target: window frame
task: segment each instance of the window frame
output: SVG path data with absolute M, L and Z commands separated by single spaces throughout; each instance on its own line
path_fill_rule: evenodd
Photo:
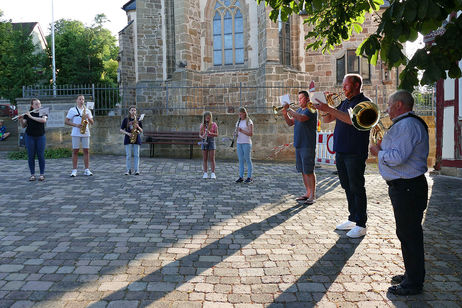
M 212 13 L 213 17 L 212 22 L 212 64 L 213 68 L 219 68 L 240 66 L 245 64 L 245 43 L 244 20 L 244 16 L 241 7 L 241 0 L 217 0 Z M 225 21 L 227 19 L 228 13 L 231 18 L 231 32 L 225 33 Z M 232 46 L 228 47 L 226 44 L 226 35 L 230 35 L 232 39 Z M 238 25 L 235 20 L 240 19 L 242 32 L 236 32 Z M 219 20 L 220 33 L 218 34 L 214 31 L 217 29 L 215 22 Z M 227 59 L 227 52 L 231 51 L 232 57 L 232 62 L 229 61 L 229 55 Z M 215 54 L 221 51 L 219 61 L 217 55 Z M 241 42 L 237 42 L 237 36 L 240 36 Z M 217 43 L 216 39 L 220 39 L 220 43 Z M 238 58 L 238 53 L 242 56 Z M 229 1 L 229 5 L 225 3 Z M 219 49 L 215 47 L 219 45 Z
M 343 78 L 346 74 L 360 74 L 363 80 L 363 83 L 371 83 L 371 75 L 372 73 L 371 66 L 366 57 L 362 56 L 358 56 L 355 54 L 356 50 L 354 49 L 346 49 L 342 56 L 336 58 L 335 68 L 336 68 L 336 84 L 342 84 Z M 350 69 L 349 57 L 351 57 L 354 53 L 357 63 L 357 67 Z M 343 61 L 343 74 L 340 74 L 339 67 L 339 62 Z M 367 63 L 367 68 L 364 67 L 364 63 Z M 367 70 L 367 77 L 364 73 L 365 70 Z

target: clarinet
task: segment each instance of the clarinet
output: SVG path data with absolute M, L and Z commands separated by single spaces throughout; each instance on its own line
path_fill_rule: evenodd
M 238 130 L 241 119 L 242 118 L 239 118 L 238 123 L 237 123 L 235 131 L 234 130 L 232 142 L 230 146 L 231 147 L 235 146 L 234 145 L 235 139 L 237 138 Z

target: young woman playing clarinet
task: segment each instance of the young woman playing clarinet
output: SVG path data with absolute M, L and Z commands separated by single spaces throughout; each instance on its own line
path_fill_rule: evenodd
M 253 122 L 248 116 L 247 110 L 243 106 L 239 110 L 239 119 L 236 123 L 237 143 L 237 153 L 239 161 L 239 178 L 234 182 L 239 183 L 243 182 L 246 183 L 253 183 L 252 175 L 253 165 L 251 159 L 252 142 L 251 138 L 253 134 Z M 244 161 L 247 165 L 247 178 L 248 179 L 244 180 Z

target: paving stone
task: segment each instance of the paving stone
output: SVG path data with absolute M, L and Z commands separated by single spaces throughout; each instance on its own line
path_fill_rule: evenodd
M 362 239 L 348 239 L 343 231 L 335 231 L 335 225 L 347 218 L 346 198 L 332 166 L 317 168 L 317 202 L 309 206 L 298 204 L 294 199 L 303 192 L 303 183 L 293 164 L 265 162 L 254 162 L 254 183 L 250 185 L 236 185 L 237 162 L 217 161 L 217 181 L 202 180 L 201 160 L 141 158 L 141 176 L 123 176 L 125 157 L 91 155 L 93 177 L 68 177 L 70 159 L 47 159 L 46 182 L 29 182 L 23 175 L 28 173 L 27 162 L 6 160 L 5 153 L 0 151 L 0 173 L 5 187 L 16 187 L 2 192 L 0 199 L 0 307 L 193 307 L 274 308 L 301 307 L 459 307 L 462 300 L 462 223 L 462 180 L 439 176 L 426 176 L 429 183 L 429 203 L 423 223 L 427 272 L 423 295 L 398 297 L 387 294 L 391 276 L 404 271 L 399 240 L 395 233 L 395 223 L 386 185 L 374 165 L 368 165 L 366 171 L 366 189 L 368 197 L 368 234 Z

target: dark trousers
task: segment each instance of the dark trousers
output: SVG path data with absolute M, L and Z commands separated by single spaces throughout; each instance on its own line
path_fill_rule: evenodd
M 336 153 L 336 165 L 340 182 L 342 187 L 345 191 L 348 203 L 349 215 L 348 220 L 356 223 L 357 226 L 366 227 L 367 217 L 367 199 L 366 195 L 364 174 L 366 165 L 367 154 L 365 155 L 341 153 Z
M 37 155 L 38 160 L 39 164 L 40 174 L 44 175 L 45 169 L 45 158 L 44 154 L 46 143 L 46 139 L 45 135 L 40 136 L 38 137 L 30 136 L 26 133 L 25 138 L 26 146 L 28 154 L 28 163 L 31 175 L 35 175 L 35 156 Z
M 423 175 L 412 179 L 400 179 L 387 182 L 389 186 L 389 194 L 393 207 L 396 224 L 396 233 L 401 243 L 402 254 L 405 267 L 405 280 L 400 284 L 404 287 L 415 288 L 422 288 L 425 275 L 423 234 L 422 225 L 421 226 L 424 211 L 427 207 L 428 193 L 428 185 L 425 176 Z

